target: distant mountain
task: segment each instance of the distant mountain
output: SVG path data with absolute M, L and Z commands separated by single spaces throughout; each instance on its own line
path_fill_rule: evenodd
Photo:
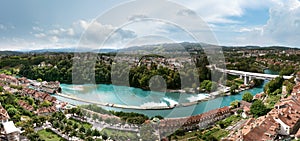
M 181 43 L 168 43 L 158 44 L 148 45 L 134 46 L 122 49 L 101 49 L 81 48 L 75 47 L 67 48 L 47 49 L 33 50 L 27 51 L 29 50 L 15 51 L 0 51 L 0 55 L 16 55 L 24 53 L 45 53 L 49 52 L 53 53 L 57 52 L 58 53 L 66 53 L 81 52 L 85 52 L 106 53 L 112 53 L 120 51 L 123 52 L 150 51 L 150 52 L 154 51 L 161 52 L 178 52 L 183 51 L 183 46 L 185 50 L 193 51 L 194 50 L 202 50 L 205 48 L 209 48 L 220 47 L 224 50 L 239 50 L 256 49 L 260 50 L 267 49 L 282 50 L 286 50 L 291 48 L 293 47 L 275 46 L 264 47 L 258 46 L 250 46 L 252 45 L 246 46 L 223 46 L 213 45 L 202 43 L 195 43 L 183 42 Z M 298 48 L 292 48 L 295 49 L 300 49 Z
M 42 53 L 51 52 L 66 53 L 81 52 L 92 52 L 105 53 L 114 52 L 117 50 L 113 49 L 97 49 L 81 48 L 60 48 L 58 49 L 46 49 L 36 50 L 26 51 L 24 52 L 31 53 Z
M 0 51 L 0 56 L 6 56 L 17 55 L 24 54 L 22 52 L 16 51 Z
M 98 48 L 97 50 L 93 50 L 92 52 L 105 53 L 111 53 L 119 51 L 116 49 L 101 49 L 99 50 Z

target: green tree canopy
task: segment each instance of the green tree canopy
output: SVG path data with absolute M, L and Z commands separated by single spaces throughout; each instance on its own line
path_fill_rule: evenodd
M 274 93 L 277 89 L 281 89 L 282 85 L 284 81 L 283 77 L 282 76 L 278 76 L 280 77 L 277 77 L 266 84 L 264 88 L 264 92 L 267 94 L 273 94 L 273 91 Z
M 242 100 L 249 102 L 252 102 L 253 98 L 252 94 L 249 92 L 245 92 L 243 95 Z
M 251 115 L 252 114 L 253 114 L 255 118 L 256 117 L 262 116 L 268 113 L 268 109 L 267 108 L 261 100 L 258 100 L 254 101 L 250 108 Z
M 230 103 L 230 107 L 231 105 L 234 109 L 235 108 L 239 107 L 239 101 L 237 100 L 233 101 Z
M 236 94 L 235 90 L 238 89 L 238 85 L 234 84 L 230 87 L 230 93 L 232 94 Z

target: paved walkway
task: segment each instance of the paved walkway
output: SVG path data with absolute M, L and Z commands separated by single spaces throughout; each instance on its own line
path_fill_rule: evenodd
M 231 131 L 233 131 L 241 128 L 241 126 L 248 120 L 244 119 L 242 119 L 235 124 L 226 128 L 226 130 Z

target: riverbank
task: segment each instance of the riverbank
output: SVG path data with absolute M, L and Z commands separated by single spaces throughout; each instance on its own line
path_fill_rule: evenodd
M 185 107 L 195 105 L 201 102 L 209 100 L 211 98 L 204 98 L 204 99 L 191 102 L 181 103 L 177 105 L 167 106 L 158 106 L 144 107 L 138 106 L 124 105 L 112 103 L 107 103 L 99 102 L 88 100 L 81 99 L 77 97 L 72 96 L 60 93 L 56 93 L 56 95 L 69 99 L 70 99 L 82 102 L 89 104 L 93 104 L 101 106 L 112 107 L 117 108 L 128 109 L 145 110 L 159 110 L 172 109 L 176 107 Z

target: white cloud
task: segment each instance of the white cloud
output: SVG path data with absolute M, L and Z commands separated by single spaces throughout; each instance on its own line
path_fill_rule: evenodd
M 82 28 L 83 34 L 82 38 L 80 40 L 80 46 L 88 47 L 91 48 L 95 48 L 100 47 L 104 42 L 105 46 L 117 46 L 121 44 L 126 40 L 131 39 L 136 37 L 136 33 L 130 30 L 125 29 L 112 26 L 113 25 L 105 25 L 98 21 L 94 21 L 90 23 L 86 21 L 81 20 L 79 23 L 80 28 Z M 79 29 L 77 28 L 76 27 L 72 29 Z
M 59 40 L 60 39 L 56 36 L 53 36 L 49 38 L 52 43 L 57 43 Z
M 271 8 L 270 11 L 270 18 L 267 23 L 263 28 L 262 33 L 263 31 L 263 36 L 270 37 L 278 43 L 293 44 L 299 44 L 300 42 L 300 2 L 297 0 L 287 0 L 289 1 L 285 1 L 281 4 Z
M 32 29 L 35 31 L 42 32 L 44 30 L 42 28 L 37 26 L 33 26 Z
M 270 8 L 269 13 L 270 17 L 266 24 L 260 27 L 245 27 L 240 29 L 240 32 L 242 32 L 242 37 L 236 37 L 237 40 L 244 44 L 249 44 L 264 45 L 268 46 L 269 45 L 280 45 L 299 46 L 300 42 L 300 3 L 298 0 L 278 1 L 274 1 L 275 4 Z
M 33 35 L 37 38 L 42 38 L 46 37 L 46 34 L 42 33 L 38 33 Z
M 103 40 L 111 34 L 111 35 L 107 43 L 108 45 L 113 44 L 119 44 L 124 40 L 135 37 L 135 33 L 131 31 L 122 29 L 118 29 L 118 28 L 111 25 L 104 25 L 101 23 L 97 21 L 90 23 L 88 21 L 84 20 L 80 20 L 76 22 L 75 22 L 69 27 L 64 27 L 57 25 L 56 28 L 45 30 L 38 30 L 42 28 L 36 28 L 38 27 L 33 28 L 35 32 L 32 32 L 33 35 L 44 43 L 48 41 L 48 44 L 64 44 L 62 43 L 68 44 L 73 43 L 73 47 L 77 46 L 77 42 L 82 42 L 87 47 L 91 48 L 95 47 L 99 47 L 101 44 L 100 40 Z M 80 38 L 83 33 L 85 36 L 84 40 Z
M 250 8 L 255 9 L 259 8 L 268 7 L 274 3 L 272 0 L 262 0 L 264 1 L 258 0 L 250 0 L 252 1 L 246 0 L 205 0 L 207 1 L 192 0 L 182 1 L 176 0 L 174 1 L 185 6 L 195 11 L 202 18 L 207 22 L 212 23 L 237 23 L 240 21 L 236 21 L 229 19 L 229 17 L 236 16 L 242 16 L 244 13 L 246 8 Z
M 246 45 L 250 44 L 261 45 L 300 45 L 300 2 L 297 0 L 236 0 L 187 0 L 185 1 L 173 0 L 177 3 L 191 9 L 178 9 L 164 5 L 161 7 L 156 4 L 140 6 L 146 8 L 136 8 L 136 5 L 132 5 L 132 8 L 124 8 L 117 12 L 107 16 L 105 21 L 96 21 L 92 23 L 88 20 L 79 20 L 67 26 L 55 25 L 42 27 L 35 23 L 30 32 L 35 39 L 33 45 L 30 39 L 26 45 L 41 46 L 76 46 L 80 39 L 82 33 L 85 33 L 87 39 L 82 39 L 83 42 L 86 41 L 93 46 L 97 47 L 100 45 L 99 41 L 105 38 L 109 34 L 113 33 L 108 43 L 118 45 L 134 39 L 142 35 L 146 35 L 147 33 L 156 34 L 166 37 L 177 37 L 182 40 L 182 34 L 176 28 L 172 27 L 170 23 L 160 24 L 143 22 L 137 23 L 145 18 L 160 18 L 167 17 L 175 24 L 180 23 L 182 27 L 187 26 L 189 31 L 197 32 L 200 34 L 207 35 L 206 32 L 210 32 L 211 27 L 222 44 L 233 45 Z M 269 8 L 269 18 L 265 25 L 247 25 L 250 23 L 243 23 L 243 21 L 233 20 L 233 17 L 240 17 L 244 16 L 248 9 L 265 9 Z M 15 28 L 4 24 L 0 24 L 0 31 Z M 126 26 L 119 30 L 117 30 L 119 26 L 127 22 L 133 22 L 133 24 Z M 125 11 L 132 14 L 123 18 L 122 14 L 117 14 Z M 197 21 L 196 14 L 202 18 L 204 22 Z M 149 39 L 142 39 L 139 41 L 143 42 Z M 188 23 L 195 23 L 203 23 L 203 25 Z M 25 45 L 24 41 L 17 41 Z M 171 12 L 175 15 L 170 15 Z

